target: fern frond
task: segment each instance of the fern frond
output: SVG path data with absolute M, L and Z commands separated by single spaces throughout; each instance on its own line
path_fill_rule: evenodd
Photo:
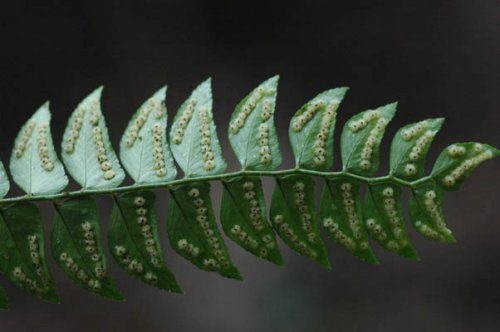
M 221 181 L 223 186 L 220 220 L 223 231 L 230 240 L 254 255 L 278 265 L 284 264 L 276 236 L 291 249 L 326 268 L 331 266 L 320 232 L 320 228 L 337 244 L 357 258 L 370 263 L 378 263 L 369 238 L 387 251 L 412 259 L 420 259 L 411 242 L 403 218 L 402 192 L 405 188 L 410 191 L 409 212 L 411 225 L 423 236 L 440 242 L 454 242 L 455 238 L 445 222 L 441 207 L 444 191 L 456 191 L 479 164 L 500 154 L 499 150 L 489 145 L 473 142 L 452 144 L 440 154 L 430 174 L 424 176 L 427 153 L 444 120 L 440 118 L 425 120 L 402 127 L 392 139 L 389 175 L 374 177 L 380 166 L 380 145 L 388 125 L 395 115 L 397 104 L 393 103 L 354 115 L 344 126 L 340 141 L 342 168 L 340 172 L 332 172 L 336 116 L 348 88 L 343 87 L 324 91 L 302 106 L 292 118 L 289 127 L 289 137 L 296 164 L 292 169 L 278 170 L 282 156 L 274 122 L 279 76 L 274 76 L 257 86 L 236 107 L 229 124 L 228 139 L 241 166 L 240 171 L 226 172 L 227 165 L 221 150 L 213 113 L 211 79 L 202 82 L 180 107 L 167 134 L 166 86 L 158 90 L 140 106 L 129 122 L 120 142 L 120 160 L 111 145 L 100 102 L 103 87 L 98 88 L 82 101 L 71 115 L 62 140 L 61 164 L 52 143 L 49 104 L 45 102 L 21 129 L 15 141 L 9 165 L 13 180 L 28 195 L 5 198 L 10 186 L 6 171 L 0 162 L 0 271 L 15 284 L 49 302 L 55 302 L 59 299 L 46 261 L 41 216 L 35 201 L 52 201 L 55 211 L 50 240 L 51 253 L 58 265 L 68 277 L 85 290 L 117 301 L 123 298 L 107 271 L 106 254 L 101 242 L 96 195 L 110 195 L 113 200 L 113 209 L 107 236 L 110 254 L 126 272 L 149 285 L 171 292 L 183 292 L 174 275 L 166 264 L 157 228 L 155 188 L 167 188 L 170 196 L 166 223 L 170 245 L 174 251 L 201 269 L 231 278 L 242 279 L 237 267 L 233 264 L 216 221 L 210 194 L 212 181 Z M 269 210 L 266 205 L 261 177 L 273 177 L 276 182 Z M 319 208 L 314 204 L 316 177 L 324 180 Z M 69 182 L 64 169 L 83 189 L 71 192 L 62 192 Z M 119 187 L 126 176 L 121 164 L 136 183 Z M 0 287 L 0 309 L 9 305 L 4 291 Z M 184 177 L 176 180 L 176 163 L 184 173 Z M 364 185 L 366 189 L 365 199 L 359 197 Z

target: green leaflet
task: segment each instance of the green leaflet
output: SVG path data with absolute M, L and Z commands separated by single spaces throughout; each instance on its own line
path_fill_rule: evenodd
M 8 192 L 10 188 L 10 184 L 6 173 L 2 162 L 0 160 L 0 199 L 4 197 Z
M 9 300 L 5 291 L 1 286 L 0 288 L 0 309 L 9 309 L 10 307 L 10 305 Z
M 106 260 L 101 243 L 99 221 L 96 203 L 92 197 L 79 197 L 64 199 L 54 203 L 55 211 L 51 234 L 51 248 L 54 259 L 58 265 L 70 279 L 87 291 L 115 300 L 123 300 L 123 296 L 117 288 L 113 280 L 107 273 Z
M 302 168 L 317 170 L 326 170 L 332 167 L 333 161 L 333 137 L 336 120 L 336 112 L 348 89 L 349 88 L 343 87 L 326 91 L 318 95 L 300 108 L 293 117 L 290 123 L 289 132 L 289 136 L 295 159 L 297 165 Z
M 475 142 L 468 142 L 466 143 L 460 143 L 452 144 L 442 151 L 434 165 L 431 175 L 442 188 L 449 191 L 456 191 L 465 180 L 479 164 L 500 154 L 499 150 L 489 145 Z
M 49 108 L 49 102 L 45 102 L 24 125 L 18 134 L 16 138 L 10 161 L 10 169 L 14 182 L 28 194 L 37 195 L 58 193 L 66 187 L 68 183 L 68 179 L 65 174 L 64 169 L 55 152 L 52 140 L 50 128 L 51 115 Z
M 429 119 L 408 125 L 398 130 L 392 141 L 390 159 L 390 173 L 399 178 L 409 181 L 415 180 L 422 177 L 424 174 L 425 161 L 430 146 L 435 136 L 440 129 L 444 121 L 444 118 L 438 118 L 434 119 Z
M 270 209 L 270 218 L 275 229 L 278 234 L 289 247 L 300 254 L 311 259 L 323 267 L 330 269 L 331 267 L 327 254 L 316 223 L 314 196 L 314 181 L 310 176 L 296 175 L 292 175 L 276 178 L 277 182 L 272 197 L 272 201 Z
M 46 301 L 55 303 L 59 302 L 59 297 L 53 284 L 52 277 L 48 269 L 45 257 L 44 242 L 44 232 L 40 214 L 38 208 L 32 203 L 24 202 L 8 206 L 0 211 L 0 271 L 6 275 L 12 282 L 28 292 L 38 296 Z
M 155 206 L 155 194 L 150 191 L 125 192 L 114 197 L 115 204 L 113 208 L 108 235 L 109 248 L 114 258 L 123 269 L 133 276 L 148 284 L 167 291 L 182 293 L 182 290 L 178 284 L 174 275 L 165 265 L 164 259 L 158 233 Z
M 256 170 L 272 170 L 277 168 L 281 164 L 282 160 L 278 139 L 274 123 L 274 114 L 279 76 L 276 75 L 262 83 L 241 101 L 237 106 L 231 117 L 228 133 L 230 143 L 243 169 Z
M 227 166 L 222 154 L 212 113 L 212 102 L 211 79 L 209 78 L 198 86 L 192 93 L 190 97 L 183 103 L 174 119 L 170 134 L 171 149 L 175 159 L 184 172 L 186 177 L 205 176 L 223 173 Z
M 175 178 L 177 173 L 166 137 L 167 117 L 167 110 L 165 104 L 165 100 L 167 87 L 165 86 L 159 90 L 145 102 L 141 106 L 131 119 L 122 137 L 120 144 L 120 158 L 125 168 L 132 178 L 139 184 L 166 182 Z
M 62 148 L 62 158 L 68 171 L 75 180 L 85 189 L 97 189 L 117 187 L 123 181 L 125 174 L 121 167 L 111 144 L 106 126 L 104 117 L 101 110 L 101 103 L 100 101 L 103 87 L 99 87 L 83 100 L 72 114 L 69 120 L 63 137 Z
M 205 182 L 182 185 L 170 189 L 171 198 L 169 202 L 167 218 L 167 230 L 170 244 L 175 251 L 201 269 L 208 271 L 218 272 L 221 276 L 237 279 L 242 279 L 238 269 L 234 266 L 230 260 L 228 252 L 216 224 L 210 197 L 210 184 Z
M 239 177 L 223 182 L 223 194 L 221 206 L 221 224 L 226 235 L 237 244 L 246 250 L 257 256 L 279 265 L 283 265 L 283 262 L 273 230 L 268 223 L 266 216 L 266 210 L 262 183 L 259 177 Z
M 372 185 L 368 187 L 364 209 L 364 220 L 367 231 L 380 246 L 388 251 L 392 252 L 404 257 L 419 260 L 419 256 L 411 244 L 403 221 L 401 195 L 402 195 L 401 188 L 391 183 L 386 184 Z
M 455 242 L 455 239 L 451 231 L 446 226 L 441 206 L 443 190 L 432 181 L 429 181 L 411 190 L 409 207 L 411 223 L 418 232 L 429 239 L 445 242 Z
M 341 136 L 341 153 L 343 165 L 343 170 L 352 173 L 365 176 L 370 176 L 375 174 L 379 167 L 380 161 L 379 151 L 381 141 L 385 132 L 386 127 L 395 115 L 397 103 L 392 103 L 373 110 L 369 110 L 358 114 L 349 119 L 343 129 Z
M 321 197 L 321 221 L 329 237 L 333 239 L 336 243 L 359 259 L 372 263 L 379 263 L 371 248 L 364 228 L 362 214 L 362 208 L 359 195 L 360 189 L 360 182 L 349 179 L 328 179 L 323 189 Z

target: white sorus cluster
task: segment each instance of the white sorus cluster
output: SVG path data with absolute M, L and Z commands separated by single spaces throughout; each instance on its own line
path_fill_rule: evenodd
M 332 217 L 328 217 L 323 220 L 323 225 L 328 231 L 331 235 L 333 235 L 336 241 L 349 250 L 353 251 L 356 247 L 356 245 L 355 241 L 346 234 L 340 230 L 338 223 L 336 223 Z
M 426 120 L 419 122 L 412 126 L 401 131 L 401 135 L 403 139 L 403 140 L 408 141 L 415 138 L 416 137 L 420 136 L 422 132 L 428 128 L 429 124 L 427 120 Z
M 101 285 L 99 281 L 94 279 L 91 279 L 84 269 L 81 268 L 67 252 L 62 252 L 59 257 L 60 261 L 65 265 L 67 269 L 73 273 L 81 282 L 86 283 L 90 287 L 96 289 L 100 288 Z
M 43 265 L 42 267 L 41 260 L 41 253 L 40 251 L 41 249 L 39 245 L 37 236 L 35 235 L 29 235 L 28 238 L 28 247 L 32 263 L 37 275 L 41 278 L 43 284 L 46 285 L 48 284 L 48 280 L 45 275 Z
M 94 268 L 94 272 L 98 279 L 103 279 L 106 273 L 105 268 L 102 257 L 97 252 L 97 240 L 95 234 L 93 230 L 93 225 L 89 222 L 83 222 L 81 225 L 83 232 L 84 241 L 86 245 L 85 250 L 90 256 L 95 265 Z
M 177 241 L 177 248 L 180 250 L 185 252 L 193 257 L 198 257 L 200 253 L 200 248 L 190 243 L 187 239 L 183 238 Z
M 441 215 L 439 211 L 439 207 L 436 201 L 437 196 L 435 190 L 427 190 L 424 196 L 425 198 L 424 203 L 427 211 L 431 217 L 437 229 L 440 233 L 450 235 L 451 231 L 447 228 Z M 421 221 L 417 221 L 416 225 L 420 232 L 428 237 L 435 239 L 440 238 L 440 235 L 433 229 L 427 225 L 423 224 Z
M 230 130 L 232 134 L 237 134 L 244 126 L 247 119 L 252 112 L 257 106 L 262 99 L 267 95 L 272 95 L 276 93 L 275 89 L 269 89 L 267 90 L 262 87 L 259 87 L 252 93 L 246 101 L 241 110 L 233 121 L 230 126 Z M 272 103 L 268 100 L 264 100 L 262 108 L 261 117 L 263 121 L 267 121 L 272 115 L 271 108 L 272 110 Z
M 30 278 L 29 278 L 20 266 L 17 266 L 13 268 L 12 273 L 13 277 L 20 282 L 23 286 L 31 291 L 39 293 L 43 292 L 43 288 L 39 286 L 37 281 Z
M 259 145 L 260 161 L 264 164 L 269 164 L 272 162 L 272 158 L 269 143 L 269 125 L 266 123 L 261 123 L 259 126 L 258 137 L 259 141 Z
M 307 233 L 308 242 L 312 243 L 316 242 L 316 235 L 313 231 L 312 226 L 312 216 L 309 212 L 309 208 L 306 203 L 305 186 L 303 182 L 296 182 L 293 187 L 295 191 L 295 204 L 301 215 L 302 226 L 303 230 Z
M 466 149 L 465 147 L 453 144 L 454 145 L 449 146 L 447 150 L 448 151 L 448 155 L 452 157 L 458 157 L 462 156 L 466 153 Z
M 49 127 L 47 123 L 42 123 L 38 131 L 38 136 L 37 140 L 38 146 L 38 152 L 42 167 L 44 170 L 49 172 L 53 170 L 54 166 L 53 162 L 49 159 L 48 141 L 47 137 L 48 135 Z
M 314 160 L 315 164 L 319 165 L 323 165 L 326 160 L 325 154 L 326 150 L 325 149 L 326 143 L 330 129 L 331 124 L 334 118 L 336 109 L 338 104 L 336 103 L 330 103 L 327 107 L 324 115 L 321 121 L 321 125 L 314 144 L 314 153 L 315 155 Z
M 223 248 L 217 237 L 214 232 L 210 227 L 208 213 L 208 209 L 205 204 L 204 200 L 200 197 L 200 193 L 197 188 L 193 188 L 188 192 L 188 196 L 193 199 L 192 201 L 196 209 L 196 220 L 199 224 L 212 250 L 214 256 L 216 257 L 217 261 L 213 259 L 204 259 L 203 264 L 208 268 L 212 270 L 220 270 L 221 266 L 225 267 L 229 266 L 229 261 L 224 253 Z
M 136 260 L 131 258 L 124 246 L 117 245 L 114 248 L 115 253 L 120 263 L 126 266 L 126 267 L 130 272 L 138 274 L 144 274 L 144 279 L 148 282 L 155 285 L 158 281 L 158 277 L 152 272 L 148 270 L 145 274 L 143 265 Z
M 204 167 L 203 165 L 204 170 L 209 171 L 213 170 L 215 167 L 215 160 L 214 155 L 211 148 L 211 139 L 210 120 L 210 116 L 208 108 L 202 107 L 199 112 L 200 120 L 201 128 L 200 126 L 201 139 L 200 141 L 202 156 L 204 163 Z
M 376 220 L 372 218 L 370 218 L 365 221 L 365 224 L 367 228 L 374 236 L 378 241 L 384 241 L 387 239 L 387 235 L 380 224 L 376 222 Z
M 73 153 L 74 151 L 76 141 L 79 137 L 80 131 L 83 125 L 85 113 L 86 113 L 86 109 L 81 106 L 80 106 L 78 110 L 74 115 L 70 133 L 66 141 L 65 148 L 65 152 L 69 154 Z
M 162 136 L 162 126 L 159 122 L 152 125 L 153 143 L 153 151 L 154 169 L 158 177 L 163 177 L 167 175 L 167 172 L 165 162 L 165 158 L 163 149 L 162 144 L 163 137 Z
M 190 99 L 187 103 L 187 104 L 179 120 L 177 121 L 172 142 L 175 144 L 181 144 L 182 142 L 185 130 L 189 123 L 194 113 L 196 107 L 197 101 L 196 99 Z
M 93 140 L 96 148 L 97 158 L 103 173 L 103 178 L 106 180 L 110 180 L 114 178 L 116 174 L 112 168 L 112 164 L 108 159 L 106 148 L 104 144 L 102 133 L 102 129 L 96 124 L 93 128 Z
M 371 122 L 374 121 L 379 120 L 379 119 L 381 115 L 379 111 L 375 110 L 371 110 L 366 112 L 365 112 L 362 117 L 357 120 L 353 120 L 349 123 L 349 127 L 353 133 L 355 133 L 364 128 Z
M 130 128 L 128 133 L 127 138 L 125 143 L 128 148 L 132 147 L 136 141 L 139 135 L 139 132 L 147 121 L 150 111 L 148 108 L 142 108 L 139 112 L 138 116 L 135 118 L 134 122 Z
M 427 130 L 423 135 L 418 138 L 411 150 L 409 156 L 410 161 L 415 162 L 419 160 L 423 157 L 425 151 L 432 141 L 437 132 L 438 131 Z M 407 163 L 405 167 L 405 173 L 408 175 L 415 175 L 417 171 L 416 165 L 412 163 Z
M 362 238 L 361 229 L 361 225 L 357 214 L 355 208 L 355 202 L 353 198 L 352 189 L 352 183 L 346 182 L 341 184 L 340 189 L 341 187 L 344 208 L 346 215 L 348 219 L 349 226 L 352 232 L 354 238 L 358 240 Z
M 371 157 L 375 146 L 380 138 L 383 134 L 389 121 L 384 118 L 379 118 L 376 122 L 375 126 L 371 130 L 361 152 L 361 156 L 360 167 L 365 170 L 369 170 L 371 167 Z M 369 113 L 365 113 L 365 116 L 371 113 L 367 112 Z M 371 116 L 375 119 L 376 117 Z
M 142 196 L 136 196 L 134 199 L 134 205 L 137 207 L 136 212 L 136 223 L 140 226 L 141 232 L 145 242 L 146 250 L 150 257 L 150 261 L 153 266 L 157 267 L 161 266 L 160 256 L 153 238 L 152 229 L 149 223 L 148 218 L 148 210 L 144 207 L 146 202 L 145 198 Z
M 322 100 L 317 100 L 310 103 L 310 104 L 303 113 L 299 115 L 295 117 L 295 118 L 292 122 L 292 129 L 297 132 L 301 131 L 306 124 L 311 120 L 318 110 L 322 108 L 325 104 L 326 103 Z
M 402 246 L 406 246 L 406 241 L 404 238 L 405 234 L 401 224 L 401 221 L 398 215 L 396 208 L 396 201 L 394 198 L 394 189 L 389 186 L 384 188 L 382 192 L 382 196 L 384 197 L 383 203 L 383 207 L 392 227 L 392 231 L 395 238 L 400 242 Z
M 17 158 L 21 158 L 22 157 L 30 139 L 36 126 L 36 122 L 34 120 L 30 120 L 25 126 L 22 132 L 22 135 L 19 139 L 19 141 L 16 147 L 15 154 Z
M 470 171 L 486 160 L 493 158 L 493 151 L 489 150 L 484 151 L 482 144 L 476 143 L 473 148 L 475 153 L 478 153 L 474 157 L 470 157 L 462 162 L 457 167 L 453 169 L 449 175 L 445 176 L 443 180 L 443 184 L 447 186 L 452 186 L 468 171 Z
M 148 101 L 148 106 L 152 111 L 153 109 L 153 114 L 156 119 L 160 119 L 164 117 L 166 115 L 167 111 L 166 106 L 163 100 L 159 102 L 156 99 L 152 98 Z
M 277 228 L 284 238 L 288 240 L 290 244 L 290 246 L 294 248 L 304 255 L 313 259 L 317 257 L 317 252 L 312 249 L 305 241 L 301 241 L 298 236 L 290 226 L 284 219 L 282 215 L 278 214 L 272 219 Z
M 243 183 L 242 187 L 245 192 L 244 197 L 247 201 L 249 205 L 250 218 L 253 226 L 258 233 L 264 229 L 264 225 L 262 219 L 262 213 L 257 196 L 256 192 L 254 191 L 255 187 L 255 183 L 251 181 L 247 181 Z
M 236 224 L 235 226 L 234 224 L 230 230 L 230 233 L 236 236 L 242 246 L 248 249 L 253 249 L 253 250 L 257 249 L 259 244 L 258 241 L 249 234 L 243 230 L 242 229 L 240 225 Z

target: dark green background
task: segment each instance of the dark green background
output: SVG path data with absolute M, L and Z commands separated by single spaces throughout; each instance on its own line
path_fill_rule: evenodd
M 239 167 L 226 139 L 229 116 L 237 102 L 260 82 L 278 72 L 281 76 L 276 115 L 286 168 L 293 162 L 287 138 L 288 119 L 302 104 L 322 90 L 345 85 L 352 87 L 339 112 L 336 139 L 345 120 L 360 111 L 398 100 L 399 110 L 382 145 L 383 171 L 387 171 L 389 139 L 401 125 L 430 117 L 446 116 L 447 120 L 430 153 L 431 161 L 444 146 L 457 141 L 474 140 L 500 146 L 500 3 L 496 1 L 265 1 L 178 1 L 72 1 L 69 6 L 53 0 L 42 5 L 37 1 L 15 7 L 5 1 L 0 5 L 0 158 L 6 163 L 17 130 L 46 98 L 52 101 L 54 139 L 59 142 L 68 116 L 82 98 L 99 85 L 104 83 L 103 108 L 115 147 L 129 119 L 140 103 L 166 82 L 170 85 L 167 103 L 170 117 L 198 83 L 212 75 L 215 98 L 214 112 L 225 155 L 232 171 Z M 120 304 L 91 295 L 72 283 L 49 261 L 61 292 L 62 305 L 49 305 L 24 293 L 0 278 L 12 301 L 11 312 L 0 312 L 0 331 L 318 331 L 492 331 L 500 329 L 500 263 L 499 160 L 481 166 L 459 192 L 445 196 L 445 216 L 459 243 L 452 245 L 433 243 L 410 230 L 410 235 L 423 260 L 419 264 L 375 249 L 382 265 L 372 266 L 355 260 L 330 241 L 326 241 L 334 270 L 326 271 L 282 246 L 286 267 L 280 268 L 258 259 L 228 243 L 234 260 L 246 280 L 242 283 L 198 270 L 169 249 L 165 232 L 166 194 L 159 191 L 158 204 L 159 222 L 167 260 L 187 294 L 172 295 L 136 282 L 110 260 L 110 270 L 128 301 Z M 104 232 L 110 212 L 110 199 L 99 199 Z M 53 214 L 49 204 L 42 204 L 47 230 Z M 220 186 L 216 183 L 213 194 L 215 207 L 219 208 Z M 273 182 L 265 180 L 266 199 L 269 200 Z M 334 169 L 339 169 L 338 142 Z

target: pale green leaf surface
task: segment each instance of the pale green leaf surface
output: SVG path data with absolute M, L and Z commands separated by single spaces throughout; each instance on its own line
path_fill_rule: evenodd
M 435 163 L 431 174 L 436 183 L 446 190 L 451 191 L 456 191 L 477 166 L 479 166 L 482 162 L 500 155 L 500 150 L 486 144 L 471 142 L 452 144 L 443 150 Z
M 2 162 L 0 162 L 0 198 L 3 198 L 8 192 L 10 188 L 10 183 L 8 177 L 6 173 Z
M 244 177 L 238 177 L 223 182 L 223 194 L 221 206 L 221 225 L 226 235 L 233 241 L 241 247 L 253 254 L 281 266 L 283 262 L 278 246 L 273 229 L 268 223 L 266 212 L 264 193 L 262 187 L 262 183 L 259 177 L 246 176 Z
M 211 79 L 207 79 L 194 90 L 191 95 L 181 106 L 174 119 L 170 133 L 170 137 L 171 149 L 175 159 L 180 167 L 183 171 L 186 177 L 205 176 L 219 174 L 224 172 L 227 166 L 222 154 L 217 134 L 212 112 L 212 100 Z
M 301 107 L 291 119 L 289 130 L 289 136 L 292 148 L 295 158 L 296 164 L 302 168 L 317 170 L 328 170 L 333 165 L 333 138 L 336 120 L 337 110 L 340 104 L 348 90 L 345 86 L 323 92 L 318 95 Z
M 122 137 L 120 144 L 120 158 L 124 167 L 133 179 L 139 184 L 166 182 L 175 178 L 177 171 L 174 164 L 172 155 L 167 140 L 166 130 L 167 124 L 167 110 L 165 104 L 165 100 L 167 88 L 166 86 L 159 90 L 145 102 L 139 108 L 130 121 Z
M 48 103 L 46 101 L 24 125 L 21 129 L 16 138 L 14 147 L 11 155 L 9 168 L 13 179 L 16 184 L 27 193 L 34 195 L 53 194 L 61 191 L 68 185 L 68 179 L 65 174 L 64 167 L 57 157 L 52 140 L 50 126 L 51 116 Z
M 395 115 L 397 103 L 392 103 L 373 110 L 368 110 L 352 117 L 344 126 L 341 136 L 341 154 L 343 165 L 343 170 L 352 173 L 364 176 L 370 176 L 376 173 L 380 164 L 380 144 L 385 132 L 386 127 Z
M 69 120 L 63 137 L 62 148 L 62 158 L 68 171 L 75 180 L 85 189 L 97 189 L 117 187 L 123 181 L 125 174 L 114 151 L 110 141 L 104 117 L 101 110 L 101 101 L 102 87 L 99 87 L 83 100 L 72 114 Z
M 274 114 L 279 76 L 274 76 L 262 83 L 241 101 L 236 107 L 231 117 L 228 135 L 230 143 L 243 169 L 256 170 L 272 170 L 277 168 L 281 164 L 282 160 L 278 139 L 274 122 Z
M 420 178 L 424 175 L 426 158 L 428 151 L 435 136 L 440 129 L 444 121 L 444 118 L 438 118 L 434 119 L 429 119 L 407 125 L 399 130 L 395 135 L 391 144 L 390 163 L 390 173 L 399 178 L 410 181 Z

